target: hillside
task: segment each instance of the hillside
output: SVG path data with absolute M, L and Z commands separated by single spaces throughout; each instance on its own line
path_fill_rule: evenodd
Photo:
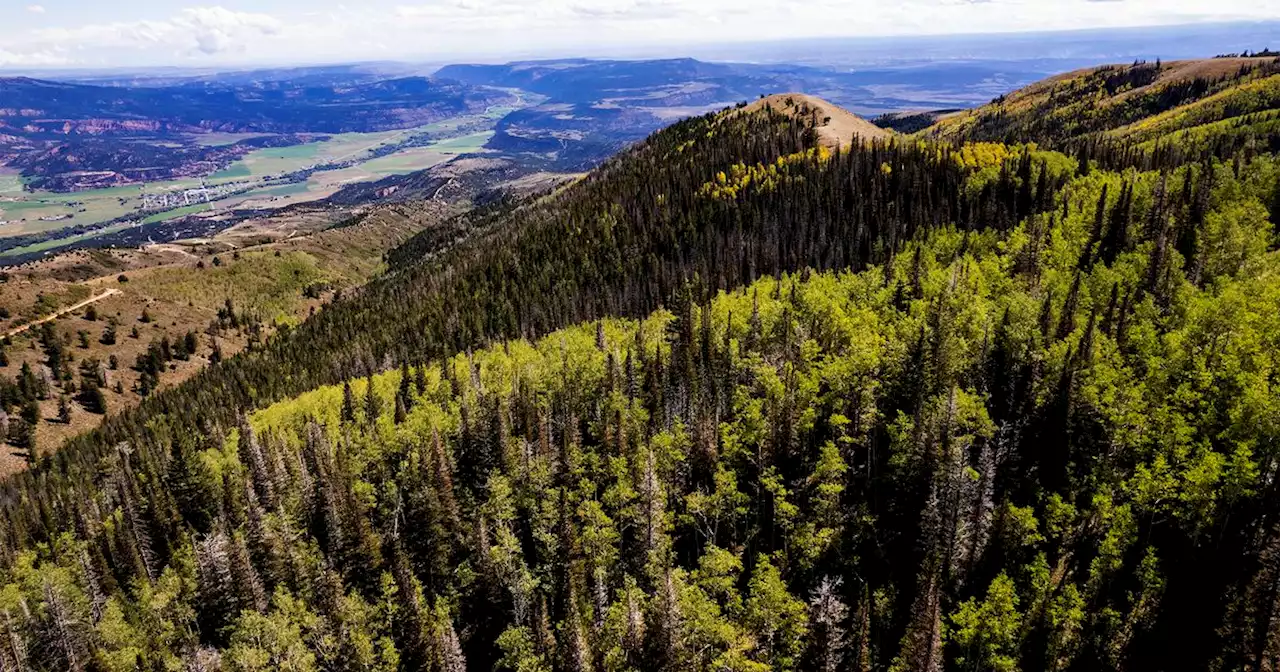
M 384 251 L 425 228 L 440 223 L 448 209 L 442 204 L 377 208 L 345 226 L 280 217 L 243 224 L 207 240 L 124 249 L 81 251 L 7 269 L 0 288 L 0 335 L 34 325 L 23 333 L 8 335 L 0 345 L 0 387 L 29 371 L 44 387 L 27 412 L 37 419 L 29 436 L 0 432 L 0 476 L 13 473 L 57 449 L 64 441 L 99 425 L 106 416 L 134 406 L 157 390 L 177 385 L 210 364 L 259 343 L 280 328 L 300 322 L 339 292 L 359 287 L 381 271 Z M 19 415 L 19 404 L 0 391 L 0 411 Z M 109 296 L 67 313 L 66 309 L 107 292 Z M 48 315 L 59 315 L 46 323 L 36 323 Z M 154 351 L 163 355 L 156 362 L 149 359 Z
M 1092 68 L 1060 75 L 1015 92 L 977 110 L 948 117 L 922 132 L 927 137 L 960 141 L 1032 142 L 1056 146 L 1086 139 L 1176 145 L 1191 141 L 1210 148 L 1224 143 L 1232 148 L 1253 142 L 1274 152 L 1280 127 L 1280 59 L 1273 57 L 1255 58 L 1221 58 Z
M 687 58 L 629 61 L 581 59 L 512 62 L 504 64 L 458 64 L 442 67 L 434 76 L 478 87 L 501 87 L 527 91 L 547 100 L 505 117 L 486 147 L 541 163 L 547 169 L 575 172 L 593 167 L 626 146 L 677 119 L 783 91 L 803 91 L 831 102 L 820 106 L 836 114 L 842 107 L 880 112 L 914 108 L 928 109 L 978 105 L 1010 85 L 1027 84 L 1039 79 L 1009 63 L 941 63 L 855 68 L 779 63 L 716 63 Z M 877 133 L 864 125 L 865 136 Z
M 294 327 L 145 400 L 0 485 L 0 664 L 27 669 L 695 670 L 1266 669 L 1278 660 L 1280 467 L 1280 249 L 1280 158 L 1261 150 L 1222 156 L 1160 153 L 1114 170 L 1082 143 L 1071 156 L 1029 143 L 850 142 L 814 131 L 814 115 L 782 102 L 678 121 L 573 183 L 520 201 L 495 203 L 419 233 L 387 255 L 388 272 Z M 5 408 L 25 407 L 37 383 L 25 378 L 0 388 Z
M 793 115 L 803 120 L 808 120 L 817 133 L 821 143 L 831 149 L 842 147 L 848 148 L 855 138 L 863 142 L 888 139 L 893 133 L 846 110 L 814 96 L 796 93 L 786 93 L 767 96 L 753 102 L 743 109 L 748 113 L 753 113 L 767 107 L 782 113 Z
M 197 83 L 163 87 L 126 88 L 64 83 L 24 78 L 0 78 L 0 96 L 6 104 L 0 112 L 0 133 L 26 139 L 45 139 L 79 135 L 139 137 L 161 131 L 172 132 L 344 133 L 404 128 L 479 109 L 504 96 L 499 92 L 473 89 L 456 82 L 414 77 L 348 84 L 308 86 L 306 82 L 256 82 L 238 85 Z

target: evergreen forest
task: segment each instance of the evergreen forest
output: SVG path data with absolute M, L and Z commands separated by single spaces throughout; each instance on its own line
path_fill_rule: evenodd
M 1199 124 L 1235 124 L 1215 142 L 1184 132 L 1174 152 L 1148 134 L 1075 137 L 1030 128 L 1026 137 L 957 137 L 949 119 L 914 136 L 842 147 L 824 145 L 804 110 L 739 107 L 674 123 L 571 185 L 519 201 L 491 203 L 423 232 L 388 255 L 389 272 L 302 321 L 119 414 L 0 484 L 0 671 L 612 671 L 1273 670 L 1280 666 L 1280 167 L 1274 111 L 1207 105 L 1203 98 L 1273 86 L 1279 68 L 1267 57 L 1173 103 L 1122 118 L 1127 126 L 1165 115 L 1192 96 Z M 1116 90 L 1159 82 L 1161 63 L 1089 74 Z M 19 414 L 40 386 L 30 377 L 0 381 L 0 405 Z M 1002 100 L 971 118 L 999 119 Z

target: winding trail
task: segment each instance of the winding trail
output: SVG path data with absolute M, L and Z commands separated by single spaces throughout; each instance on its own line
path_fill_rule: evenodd
M 179 254 L 191 259 L 200 259 L 197 255 L 193 254 L 181 245 L 166 243 L 157 243 L 149 239 L 148 244 L 141 246 L 143 250 L 151 251 L 172 252 Z M 113 276 L 103 276 L 106 277 L 115 277 Z
M 108 288 L 101 294 L 82 301 L 71 306 L 62 309 L 45 317 L 36 320 L 10 330 L 5 335 L 11 337 L 23 333 L 31 328 L 53 320 L 65 314 L 78 310 L 95 302 L 121 293 L 121 290 L 114 288 Z

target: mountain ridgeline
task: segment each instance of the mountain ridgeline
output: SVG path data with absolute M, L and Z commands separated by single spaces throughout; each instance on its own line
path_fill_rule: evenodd
M 1261 144 L 1227 151 L 1123 154 L 1086 142 L 1063 154 L 1030 144 L 892 139 L 844 147 L 824 144 L 817 117 L 786 101 L 684 120 L 628 150 L 576 183 L 527 200 L 480 209 L 422 233 L 388 256 L 389 273 L 264 343 L 122 413 L 0 486 L 0 668 L 30 670 L 918 670 L 1271 669 L 1280 663 L 1280 313 L 1280 161 Z
M 1064 74 L 1002 97 L 989 105 L 948 117 L 919 133 L 928 137 L 963 141 L 1034 142 L 1059 149 L 1089 144 L 1135 149 L 1149 155 L 1212 152 L 1218 156 L 1230 156 L 1239 151 L 1275 153 L 1280 150 L 1280 58 L 1269 55 L 1256 57 L 1232 57 L 1164 63 L 1137 62 L 1128 66 L 1107 66 Z
M 407 77 L 368 82 L 311 84 L 288 81 L 271 81 L 240 84 L 193 82 L 167 86 L 131 88 L 55 82 L 20 78 L 0 78 L 0 91 L 6 99 L 6 109 L 0 111 L 0 129 L 20 139 L 37 140 L 77 136 L 146 137 L 162 131 L 195 133 L 205 131 L 286 133 L 342 133 L 404 128 L 484 106 L 493 101 L 506 101 L 504 94 L 470 88 L 454 81 Z

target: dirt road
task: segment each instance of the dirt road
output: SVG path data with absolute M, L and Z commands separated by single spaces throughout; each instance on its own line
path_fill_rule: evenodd
M 80 309 L 93 303 L 111 296 L 122 293 L 119 289 L 113 288 L 109 288 L 101 294 L 82 301 L 78 303 L 60 310 L 43 318 L 36 320 L 10 330 L 6 334 L 6 336 L 14 336 L 23 333 L 31 328 L 58 318 L 63 315 Z

